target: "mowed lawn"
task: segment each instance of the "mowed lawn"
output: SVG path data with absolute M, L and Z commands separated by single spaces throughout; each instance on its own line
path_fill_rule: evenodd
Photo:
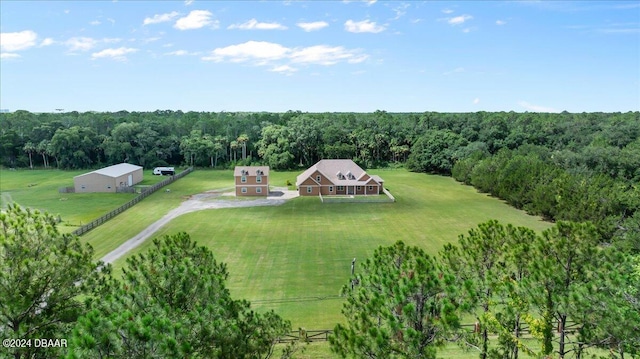
M 397 203 L 321 204 L 318 198 L 297 198 L 279 206 L 207 210 L 187 214 L 177 218 L 157 232 L 157 236 L 185 231 L 201 244 L 211 248 L 218 260 L 227 263 L 230 274 L 228 285 L 234 297 L 248 299 L 260 311 L 272 309 L 292 322 L 294 328 L 303 327 L 307 329 L 332 329 L 336 323 L 344 320 L 340 312 L 343 300 L 339 295 L 341 287 L 349 282 L 351 260 L 355 257 L 358 263 L 369 257 L 378 246 L 391 244 L 398 240 L 424 248 L 428 253 L 436 255 L 445 243 L 455 242 L 458 235 L 491 218 L 540 231 L 551 225 L 512 208 L 499 200 L 477 192 L 474 188 L 457 183 L 453 178 L 412 173 L 402 170 L 372 170 L 371 174 L 379 174 L 385 181 L 385 186 L 396 196 Z M 166 200 L 166 196 L 189 189 L 205 190 L 232 186 L 231 171 L 197 171 L 172 185 L 172 193 L 157 193 L 122 215 L 88 234 L 88 241 L 94 245 L 98 242 L 122 242 L 135 234 L 153 220 L 145 218 L 143 212 L 148 211 L 154 219 L 160 218 L 167 209 L 177 204 L 176 199 Z M 295 182 L 295 173 L 274 173 L 271 185 L 283 186 L 287 179 Z M 152 244 L 150 239 L 129 254 L 143 252 Z M 114 264 L 118 273 L 125 261 L 121 259 Z M 210 178 L 211 185 L 207 186 L 203 176 Z
M 0 207 L 4 208 L 9 202 L 15 202 L 24 207 L 28 207 L 48 212 L 56 216 L 60 216 L 61 222 L 59 230 L 65 233 L 70 232 L 83 225 L 107 213 L 134 198 L 137 194 L 119 193 L 59 193 L 58 189 L 62 187 L 73 187 L 73 177 L 90 171 L 84 170 L 65 171 L 53 169 L 46 170 L 42 169 L 31 170 L 27 169 L 11 170 L 3 167 L 0 171 Z M 161 176 L 154 176 L 151 170 L 146 170 L 142 181 L 139 185 L 151 185 L 162 180 Z

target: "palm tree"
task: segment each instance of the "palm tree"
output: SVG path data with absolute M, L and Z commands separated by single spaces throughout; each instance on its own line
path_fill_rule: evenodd
M 49 143 L 51 143 L 47 140 L 43 140 L 38 144 L 36 149 L 38 153 L 40 153 L 43 159 L 43 163 L 45 168 L 48 168 L 49 164 L 48 159 L 48 153 Z
M 33 169 L 32 156 L 32 154 L 36 152 L 36 148 L 34 144 L 33 143 L 29 141 L 24 145 L 23 150 L 24 152 L 28 153 L 29 156 L 30 168 Z
M 238 144 L 242 146 L 242 159 L 245 160 L 246 158 L 246 143 L 247 143 L 249 138 L 248 137 L 246 134 L 241 134 L 237 139 Z

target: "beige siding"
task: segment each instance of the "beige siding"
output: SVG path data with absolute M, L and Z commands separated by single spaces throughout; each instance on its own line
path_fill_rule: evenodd
M 122 176 L 116 177 L 111 177 L 97 173 L 89 173 L 75 177 L 74 180 L 75 193 L 107 192 L 116 192 L 117 187 L 128 187 L 128 179 L 130 174 L 132 177 L 132 186 L 142 181 L 143 177 L 143 169 L 138 169 Z
M 74 178 L 75 193 L 107 192 L 116 192 L 116 186 L 114 178 L 99 174 L 95 173 L 88 173 L 88 174 Z

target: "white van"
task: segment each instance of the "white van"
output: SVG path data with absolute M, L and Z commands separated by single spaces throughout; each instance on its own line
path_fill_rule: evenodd
M 153 171 L 153 174 L 156 175 L 173 175 L 175 174 L 175 170 L 174 167 L 155 167 Z

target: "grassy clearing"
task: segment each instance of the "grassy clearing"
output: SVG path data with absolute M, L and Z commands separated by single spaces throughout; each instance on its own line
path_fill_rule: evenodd
M 192 195 L 215 189 L 225 188 L 229 191 L 233 183 L 232 171 L 195 171 L 166 187 L 170 192 L 159 190 L 136 205 L 99 227 L 85 234 L 82 239 L 94 247 L 94 258 L 99 259 L 127 240 L 141 232 L 145 228 L 161 218 L 172 209 L 178 207 L 182 201 L 186 200 Z
M 249 299 L 258 310 L 274 310 L 292 322 L 293 328 L 330 329 L 343 319 L 341 314 L 342 300 L 338 295 L 341 287 L 348 282 L 351 259 L 355 257 L 360 261 L 371 255 L 377 246 L 391 244 L 398 239 L 421 247 L 435 256 L 444 243 L 455 241 L 458 235 L 484 221 L 494 218 L 506 223 L 526 226 L 539 232 L 551 225 L 510 207 L 499 200 L 477 192 L 471 187 L 461 185 L 450 178 L 411 173 L 401 170 L 370 171 L 384 178 L 386 186 L 397 199 L 396 203 L 365 203 L 321 204 L 317 198 L 298 198 L 276 207 L 240 208 L 195 212 L 177 218 L 156 235 L 162 235 L 185 231 L 215 252 L 217 259 L 227 263 L 230 273 L 229 286 L 235 297 Z M 1 171 L 0 180 L 3 201 L 11 199 L 23 205 L 61 214 L 64 221 L 75 222 L 91 220 L 127 201 L 133 195 L 123 194 L 69 194 L 59 194 L 56 188 L 72 185 L 72 177 L 84 171 Z M 198 170 L 169 186 L 171 192 L 159 191 L 107 223 L 83 236 L 82 240 L 92 244 L 98 259 L 158 219 L 191 195 L 217 189 L 231 190 L 233 185 L 232 171 L 210 171 Z M 326 342 L 309 344 L 300 358 L 336 359 Z M 440 358 L 475 358 L 478 352 L 467 352 L 452 344 L 438 350 Z M 285 187 L 287 180 L 294 183 L 299 172 L 271 172 L 271 187 Z M 163 179 L 145 172 L 145 186 Z M 150 246 L 150 240 L 133 252 L 138 254 Z M 115 265 L 117 273 L 125 261 L 120 259 Z M 61 201 L 59 198 L 72 196 L 73 200 Z
M 317 198 L 297 198 L 280 206 L 208 210 L 186 214 L 174 220 L 159 231 L 157 235 L 171 234 L 181 231 L 187 232 L 200 243 L 211 248 L 218 259 L 228 264 L 230 274 L 229 285 L 234 297 L 249 299 L 258 310 L 273 310 L 292 321 L 294 328 L 329 329 L 342 320 L 340 290 L 348 281 L 351 261 L 354 256 L 360 261 L 370 256 L 379 245 L 389 245 L 398 240 L 424 248 L 427 252 L 435 255 L 445 243 L 456 241 L 458 235 L 482 222 L 495 218 L 507 223 L 525 226 L 538 231 L 548 228 L 549 224 L 512 208 L 498 200 L 476 192 L 473 188 L 461 185 L 450 178 L 411 173 L 402 170 L 372 171 L 384 178 L 386 186 L 397 199 L 396 203 L 365 203 L 321 204 Z M 158 219 L 168 208 L 167 204 L 157 200 L 166 194 L 158 193 L 131 209 L 125 224 L 112 221 L 88 234 L 94 236 L 89 242 L 93 244 L 100 241 L 121 242 L 138 233 L 129 227 L 142 228 L 138 214 L 149 209 Z M 213 188 L 231 186 L 230 172 L 197 171 L 174 184 L 170 196 L 187 189 L 194 193 Z M 151 241 L 147 241 L 132 253 L 140 253 L 151 245 Z M 210 184 L 205 186 L 201 178 L 206 175 L 210 178 Z M 115 265 L 118 270 L 124 262 L 120 259 Z M 284 173 L 283 183 L 288 176 L 295 177 L 290 173 Z M 120 238 L 123 231 L 131 232 L 124 237 Z
M 18 170 L 11 170 L 3 168 L 0 172 L 0 183 L 1 199 L 0 206 L 4 207 L 11 202 L 16 202 L 22 206 L 34 208 L 50 213 L 61 218 L 62 222 L 59 228 L 62 232 L 71 232 L 79 226 L 93 220 L 125 203 L 135 197 L 135 194 L 117 193 L 59 193 L 58 188 L 63 187 L 73 187 L 73 177 L 88 172 L 86 171 L 35 170 L 22 169 Z M 152 184 L 160 181 L 149 171 L 145 171 L 144 178 L 144 184 Z

